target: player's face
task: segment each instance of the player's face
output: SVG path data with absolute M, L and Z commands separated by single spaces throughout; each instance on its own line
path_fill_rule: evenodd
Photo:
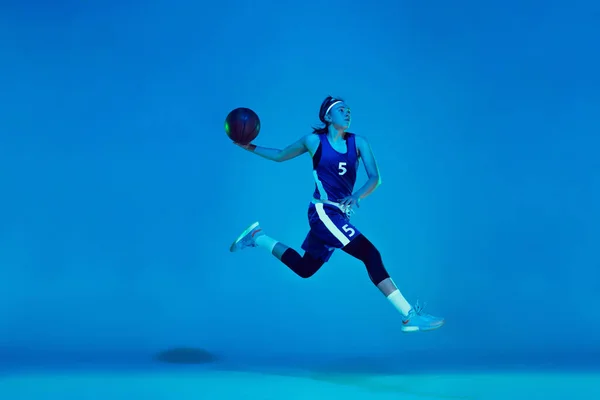
M 330 121 L 336 128 L 340 129 L 340 128 L 345 130 L 349 128 L 351 121 L 351 114 L 350 109 L 345 103 L 341 102 L 334 105 L 329 113 L 329 117 Z

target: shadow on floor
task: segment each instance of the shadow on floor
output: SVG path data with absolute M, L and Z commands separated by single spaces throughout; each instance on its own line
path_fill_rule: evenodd
M 173 348 L 162 351 L 158 353 L 154 356 L 154 360 L 159 362 L 173 364 L 191 364 L 195 365 L 202 364 L 209 364 L 218 361 L 217 356 L 206 350 L 198 348 L 182 347 L 177 348 Z

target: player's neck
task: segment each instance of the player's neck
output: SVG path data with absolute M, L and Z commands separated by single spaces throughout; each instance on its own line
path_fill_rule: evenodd
M 329 125 L 327 134 L 330 140 L 335 141 L 339 140 L 343 140 L 345 137 L 345 131 L 342 129 L 335 128 L 333 125 Z

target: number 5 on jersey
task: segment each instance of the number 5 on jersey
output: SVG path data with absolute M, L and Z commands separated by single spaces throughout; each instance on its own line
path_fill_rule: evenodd
M 355 230 L 347 224 L 345 224 L 342 228 L 348 235 L 348 237 L 350 237 L 354 236 L 355 232 Z
M 339 171 L 339 175 L 344 175 L 347 171 L 346 167 L 345 167 L 347 163 L 345 162 L 339 162 L 339 166 L 338 167 Z

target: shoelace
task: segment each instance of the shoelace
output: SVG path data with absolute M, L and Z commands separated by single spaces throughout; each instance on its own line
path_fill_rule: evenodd
M 427 318 L 430 317 L 431 317 L 431 315 L 426 313 L 425 312 L 424 310 L 427 304 L 426 302 L 422 305 L 419 304 L 419 300 L 417 300 L 417 301 L 413 307 L 414 310 L 416 315 Z

